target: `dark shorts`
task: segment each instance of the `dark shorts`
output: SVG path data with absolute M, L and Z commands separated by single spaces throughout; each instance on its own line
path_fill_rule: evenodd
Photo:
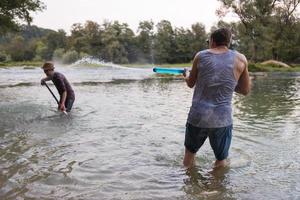
M 65 102 L 65 107 L 67 112 L 70 112 L 72 108 L 73 104 L 75 100 L 76 99 L 67 98 Z
M 188 123 L 186 124 L 185 143 L 184 142 L 185 146 L 191 153 L 196 153 L 204 143 L 207 137 L 209 137 L 210 144 L 214 152 L 215 156 L 217 160 L 223 160 L 227 158 L 228 156 L 228 152 L 230 147 L 232 136 L 232 125 L 226 127 L 216 128 L 202 128 L 196 127 Z

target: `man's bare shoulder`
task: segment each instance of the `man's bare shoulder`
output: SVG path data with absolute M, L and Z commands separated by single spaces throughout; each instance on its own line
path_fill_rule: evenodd
M 243 63 L 247 65 L 248 63 L 247 59 L 245 55 L 237 51 L 236 52 L 236 56 L 237 54 L 236 59 L 237 57 L 238 61 Z
M 202 51 L 200 51 L 196 53 L 194 57 L 196 60 L 196 58 L 199 59 L 201 52 Z

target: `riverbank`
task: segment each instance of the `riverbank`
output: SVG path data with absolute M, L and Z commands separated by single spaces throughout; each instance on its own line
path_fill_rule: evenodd
M 253 63 L 249 63 L 248 70 L 249 68 L 249 72 L 300 72 L 300 64 L 291 64 L 290 67 L 283 67 L 279 65 L 273 64 L 269 64 Z
M 283 67 L 279 65 L 271 64 L 251 63 L 250 62 L 248 68 L 250 73 L 251 72 L 300 72 L 300 64 L 291 64 L 290 67 Z M 119 64 L 122 66 L 136 68 L 150 68 L 155 67 L 174 68 L 191 68 L 192 64 L 193 63 L 189 63 L 167 64 L 147 64 L 135 63 L 133 64 Z M 15 67 L 22 67 L 25 69 L 29 69 L 42 66 L 44 62 L 38 61 L 25 61 L 21 62 L 0 62 L 0 68 Z M 98 67 L 105 66 L 109 65 L 109 63 L 102 64 L 100 63 L 83 63 L 77 65 L 82 65 Z
M 272 64 L 268 64 L 254 63 L 249 63 L 248 68 L 249 72 L 300 72 L 300 64 L 293 64 L 289 66 L 291 67 L 283 67 L 279 65 Z M 158 64 L 154 65 L 146 64 L 127 64 L 123 66 L 130 67 L 142 67 L 140 66 L 147 67 L 151 67 L 158 66 L 156 67 L 175 68 L 190 68 L 192 67 L 192 63 L 182 63 L 178 64 Z
M 43 62 L 41 61 L 21 61 L 19 62 L 0 62 L 0 68 L 13 67 L 24 67 L 26 69 L 28 68 L 39 67 L 43 65 Z

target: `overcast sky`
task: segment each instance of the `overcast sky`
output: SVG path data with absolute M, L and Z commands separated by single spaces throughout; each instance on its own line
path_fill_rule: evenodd
M 163 19 L 170 21 L 173 27 L 179 27 L 190 28 L 191 25 L 197 22 L 201 22 L 205 25 L 207 30 L 219 20 L 215 13 L 220 4 L 217 0 L 42 0 L 47 7 L 43 12 L 39 12 L 33 15 L 33 24 L 44 28 L 48 28 L 56 30 L 63 29 L 68 33 L 73 23 L 83 23 L 87 20 L 91 20 L 100 24 L 105 20 L 117 20 L 123 23 L 127 23 L 132 30 L 136 32 L 139 22 L 145 20 L 151 20 L 156 24 Z M 226 19 L 227 22 L 234 19 L 230 17 Z

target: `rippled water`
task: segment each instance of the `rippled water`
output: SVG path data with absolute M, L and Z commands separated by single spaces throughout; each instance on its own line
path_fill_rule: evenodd
M 76 93 L 76 99 L 71 116 L 65 116 L 56 111 L 55 101 L 46 88 L 39 85 L 39 81 L 43 74 L 40 69 L 26 69 L 18 68 L 0 69 L 0 199 L 137 199 L 253 199 L 300 199 L 300 139 L 299 134 L 300 120 L 300 76 L 296 74 L 270 74 L 266 77 L 254 76 L 252 92 L 248 97 L 234 95 L 234 126 L 233 139 L 230 154 L 230 168 L 212 171 L 214 156 L 207 141 L 197 156 L 197 167 L 187 172 L 182 166 L 185 123 L 192 96 L 192 90 L 188 88 L 180 78 L 155 76 L 148 68 L 134 69 L 115 67 L 65 67 L 56 69 L 64 73 L 73 85 Z

